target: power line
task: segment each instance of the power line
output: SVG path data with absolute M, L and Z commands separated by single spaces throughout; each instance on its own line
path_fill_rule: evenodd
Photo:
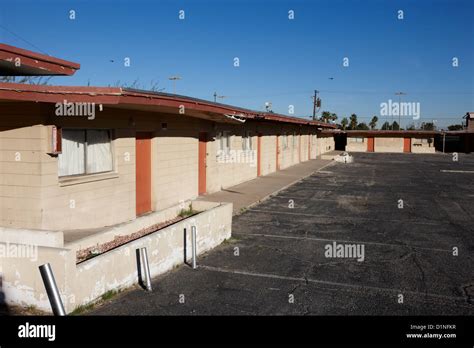
M 0 28 L 1 28 L 14 36 L 28 44 L 33 47 L 38 51 L 44 54 L 49 55 L 44 51 L 42 50 L 38 47 L 32 43 L 27 40 L 23 38 L 19 35 L 13 32 L 7 28 L 0 24 Z

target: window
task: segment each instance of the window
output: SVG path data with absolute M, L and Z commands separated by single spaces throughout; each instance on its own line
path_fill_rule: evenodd
M 364 143 L 364 137 L 349 137 L 348 140 L 349 142 L 358 143 Z
M 226 131 L 222 131 L 217 134 L 216 140 L 218 141 L 219 147 L 219 152 L 227 154 L 230 150 L 230 132 Z
M 246 130 L 242 138 L 242 150 L 244 151 L 248 151 L 252 150 L 252 141 L 251 132 Z
M 58 156 L 59 160 L 59 176 L 85 175 L 113 171 L 113 162 L 111 144 L 111 132 L 108 130 L 81 130 L 63 129 L 62 134 L 62 153 Z

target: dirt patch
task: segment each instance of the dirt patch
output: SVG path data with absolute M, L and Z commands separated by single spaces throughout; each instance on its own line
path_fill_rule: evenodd
M 198 212 L 193 213 L 195 214 L 190 215 L 178 216 L 172 219 L 159 223 L 155 224 L 131 234 L 122 236 L 115 236 L 112 241 L 108 242 L 84 249 L 78 250 L 76 253 L 76 264 L 78 264 L 122 245 L 152 233 L 169 226 L 175 223 L 190 217 L 191 216 L 198 214 Z

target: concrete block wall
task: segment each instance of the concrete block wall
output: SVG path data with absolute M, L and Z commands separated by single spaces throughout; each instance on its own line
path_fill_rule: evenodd
M 228 124 L 217 124 L 214 130 L 211 134 L 212 138 L 207 142 L 207 193 L 217 192 L 222 189 L 253 179 L 257 177 L 257 133 L 253 124 L 239 126 Z M 223 131 L 229 132 L 230 138 L 230 150 L 229 155 L 224 155 L 219 152 L 219 142 L 216 137 L 218 133 Z M 242 141 L 245 131 L 250 131 L 250 135 L 252 139 L 252 151 L 245 153 L 242 150 Z M 231 152 L 236 153 L 236 157 L 231 157 Z
M 335 150 L 335 143 L 334 138 L 331 134 L 331 136 L 325 135 L 318 135 L 317 142 L 317 149 L 316 153 L 318 157 L 319 156 L 325 153 Z
M 167 208 L 179 202 L 194 198 L 198 196 L 198 132 L 200 125 L 207 122 L 189 118 L 178 118 L 167 115 L 160 115 L 160 122 L 166 122 L 167 126 L 166 130 L 160 129 L 156 132 L 152 144 L 152 209 L 156 211 Z
M 386 153 L 395 152 L 403 152 L 404 146 L 404 141 L 403 137 L 398 138 L 382 137 L 375 137 L 374 140 L 374 152 Z
M 411 152 L 414 153 L 435 153 L 436 151 L 434 144 L 434 138 L 425 138 L 426 140 L 423 140 L 419 138 L 412 138 L 411 141 Z M 431 140 L 431 142 L 430 143 L 426 141 L 427 139 Z
M 10 103 L 0 105 L 0 226 L 16 228 L 40 228 L 42 219 L 41 208 L 42 180 L 42 160 L 43 138 L 40 115 L 41 109 L 38 104 Z
M 79 177 L 77 179 L 58 178 L 58 157 L 49 156 L 43 150 L 43 184 L 42 203 L 43 217 L 40 229 L 51 230 L 96 228 L 128 221 L 135 218 L 135 130 L 129 126 L 129 115 L 120 110 L 106 109 L 96 115 L 96 119 L 91 120 L 81 117 L 64 117 L 55 119 L 56 124 L 64 128 L 112 129 L 112 147 L 114 166 L 114 170 L 110 173 L 99 174 Z M 138 129 L 147 127 L 136 120 Z M 47 132 L 44 132 L 44 143 L 48 141 Z
M 184 231 L 190 231 L 192 226 L 196 226 L 197 232 L 197 251 L 199 255 L 213 248 L 231 237 L 232 221 L 232 203 L 223 204 L 208 202 L 195 202 L 196 208 L 204 212 L 153 233 L 118 247 L 77 265 L 75 249 L 42 246 L 21 258 L 14 256 L 2 263 L 2 271 L 0 275 L 0 284 L 6 305 L 32 306 L 51 313 L 51 307 L 38 268 L 41 264 L 50 263 L 65 309 L 69 313 L 81 305 L 85 305 L 94 301 L 108 291 L 126 288 L 138 282 L 138 277 L 136 257 L 136 250 L 143 247 L 147 248 L 151 277 L 156 276 L 170 270 L 175 266 L 184 263 L 185 249 Z M 189 260 L 191 253 L 190 234 L 186 233 L 186 254 Z M 9 243 L 8 248 L 19 248 L 23 246 Z M 0 245 L 4 250 L 8 245 L 0 241 Z
M 354 137 L 347 137 L 346 151 L 351 152 L 367 152 L 367 138 L 365 137 L 361 137 L 363 138 L 363 142 L 356 142 Z
M 135 147 L 136 132 L 150 132 L 152 137 L 151 161 L 152 165 L 152 211 L 162 210 L 186 200 L 193 199 L 198 196 L 198 136 L 200 131 L 208 132 L 207 153 L 207 194 L 253 179 L 257 177 L 257 134 L 261 132 L 261 174 L 266 175 L 276 171 L 276 144 L 277 134 L 288 134 L 288 147 L 284 149 L 282 135 L 279 143 L 280 151 L 279 158 L 280 170 L 307 160 L 308 144 L 308 132 L 314 128 L 271 122 L 249 121 L 243 124 L 223 124 L 181 115 L 127 110 L 105 107 L 102 112 L 97 111 L 94 121 L 83 117 L 59 117 L 54 115 L 54 105 L 27 103 L 17 103 L 18 105 L 1 106 L 3 113 L 0 125 L 0 226 L 15 228 L 55 230 L 98 228 L 133 220 L 136 216 Z M 58 156 L 48 155 L 50 144 L 50 128 L 52 124 L 65 128 L 92 129 L 108 129 L 112 130 L 113 172 L 72 178 L 58 178 Z M 217 156 L 218 145 L 215 139 L 216 133 L 225 129 L 231 133 L 231 149 L 242 151 L 242 135 L 247 131 L 251 131 L 253 154 L 232 163 L 219 163 Z M 313 137 L 311 146 L 312 158 L 335 148 L 333 137 Z M 21 155 L 21 161 L 14 160 L 17 153 Z

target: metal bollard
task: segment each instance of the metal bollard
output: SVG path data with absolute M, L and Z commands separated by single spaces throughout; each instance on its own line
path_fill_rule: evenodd
M 49 263 L 39 266 L 40 273 L 42 277 L 44 284 L 54 315 L 59 316 L 65 316 L 66 314 L 55 280 L 51 267 Z
M 197 252 L 197 244 L 196 231 L 196 227 L 194 226 L 193 225 L 191 229 L 192 231 L 192 268 L 195 269 L 197 268 L 197 262 L 196 258 Z
M 151 279 L 149 265 L 148 260 L 146 247 L 143 247 L 139 249 L 140 258 L 140 262 L 143 267 L 144 273 L 145 282 L 144 283 L 147 290 L 148 291 L 152 291 Z

